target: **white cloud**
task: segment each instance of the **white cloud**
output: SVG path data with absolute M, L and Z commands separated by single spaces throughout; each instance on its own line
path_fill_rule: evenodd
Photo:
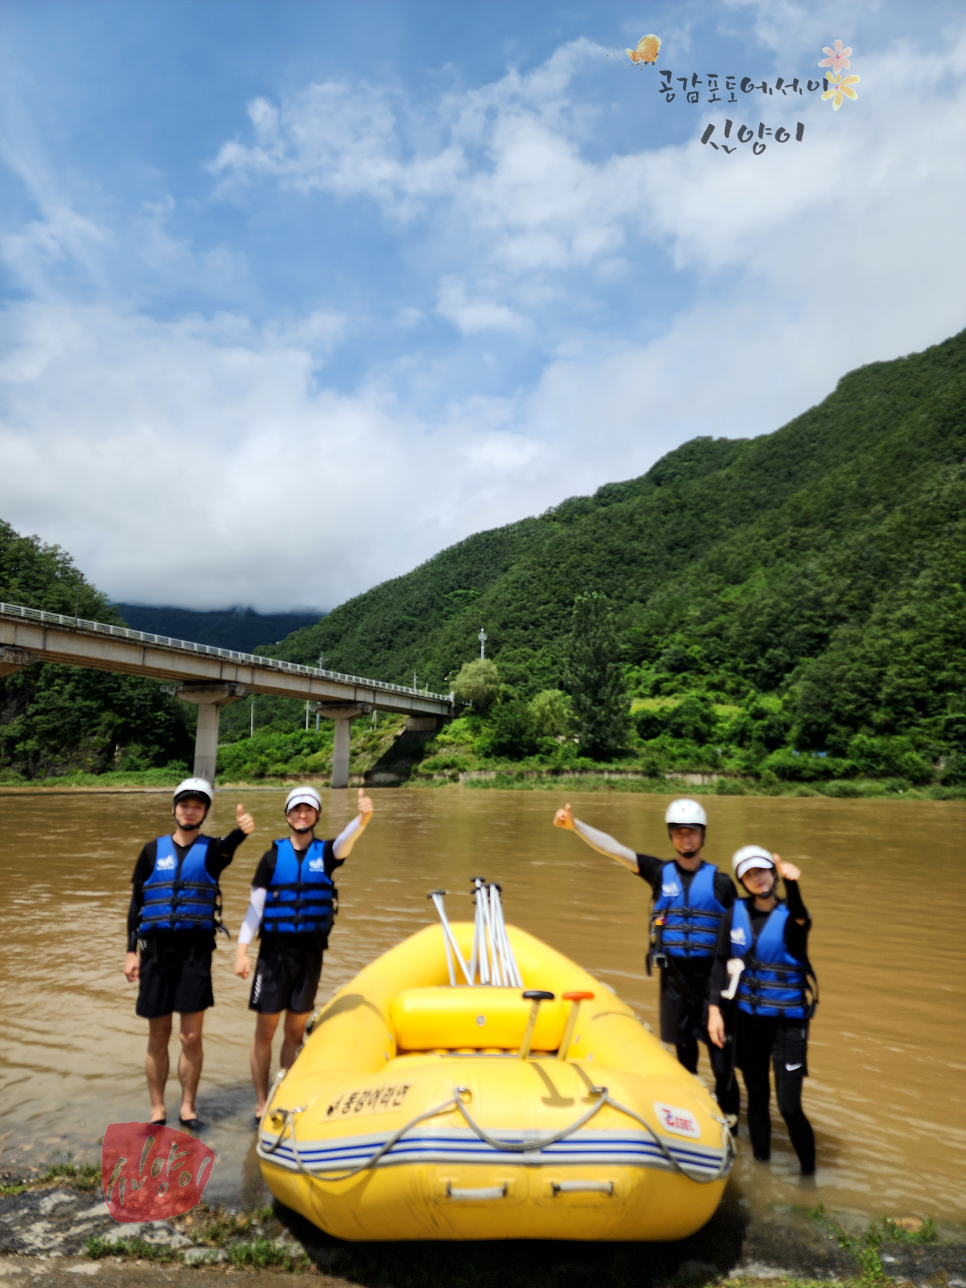
M 474 399 L 447 407 L 438 425 L 422 423 L 371 390 L 348 396 L 313 389 L 313 358 L 304 336 L 258 333 L 245 318 L 229 316 L 164 323 L 102 307 L 11 305 L 4 316 L 7 354 L 0 375 L 6 387 L 8 413 L 0 441 L 5 467 L 0 485 L 0 508 L 12 524 L 64 544 L 113 596 L 197 605 L 254 601 L 262 607 L 312 602 L 327 606 L 385 576 L 402 572 L 467 529 L 506 521 L 530 507 L 531 488 L 520 467 L 534 458 L 535 446 L 499 428 L 506 416 L 498 401 Z M 555 496 L 546 479 L 537 494 L 548 503 Z
M 343 81 L 330 81 L 310 86 L 280 108 L 259 97 L 247 107 L 256 138 L 249 146 L 236 140 L 223 145 L 210 167 L 213 174 L 223 176 L 220 192 L 229 194 L 241 184 L 266 175 L 276 178 L 283 187 L 304 192 L 319 190 L 344 198 L 365 194 L 373 198 L 387 211 L 404 218 L 416 209 L 414 201 L 454 188 L 463 161 L 457 149 L 445 148 L 428 157 L 416 152 L 403 159 L 403 140 L 389 92 L 369 85 L 351 86 Z
M 440 286 L 436 311 L 453 323 L 465 336 L 487 330 L 500 330 L 519 332 L 526 330 L 528 325 L 527 320 L 507 306 L 480 300 L 469 301 L 463 284 L 454 275 L 443 278 Z
M 117 597 L 201 605 L 252 602 L 264 608 L 311 602 L 327 606 L 407 568 L 470 532 L 540 511 L 560 498 L 640 473 L 665 451 L 696 434 L 750 435 L 771 430 L 824 396 L 847 369 L 933 344 L 962 327 L 966 265 L 959 221 L 964 204 L 963 33 L 908 77 L 902 49 L 862 57 L 859 102 L 833 115 L 828 105 L 801 101 L 806 140 L 727 156 L 697 141 L 590 159 L 585 145 L 595 118 L 572 91 L 574 72 L 604 52 L 584 40 L 566 46 L 529 75 L 514 71 L 482 89 L 447 94 L 421 112 L 399 91 L 331 81 L 276 104 L 258 98 L 250 105 L 251 137 L 225 144 L 214 164 L 219 190 L 243 200 L 247 184 L 275 183 L 290 202 L 313 190 L 346 201 L 372 200 L 424 259 L 416 301 L 393 310 L 399 350 L 365 371 L 350 392 L 336 392 L 318 371 L 343 341 L 363 332 L 365 319 L 335 307 L 256 324 L 240 310 L 158 321 L 106 294 L 96 306 L 55 298 L 47 273 L 52 259 L 106 255 L 114 236 L 46 187 L 42 219 L 7 240 L 37 298 L 9 306 L 0 506 L 11 523 L 65 545 L 97 582 Z M 431 302 L 471 346 L 544 337 L 552 356 L 532 383 L 486 397 L 412 345 Z M 628 338 L 568 325 L 572 299 L 618 273 L 637 281 L 641 309 L 628 317 Z M 146 257 L 160 274 L 204 272 L 204 253 L 168 234 L 169 201 L 141 211 Z M 797 6 L 761 6 L 765 42 L 818 20 Z M 679 295 L 658 270 L 665 251 L 689 287 Z M 658 336 L 645 344 L 629 338 L 643 320 Z M 419 384 L 424 412 L 416 413 L 405 390 Z

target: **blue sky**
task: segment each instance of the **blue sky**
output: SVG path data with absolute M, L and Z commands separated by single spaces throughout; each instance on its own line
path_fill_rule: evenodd
M 467 533 L 520 518 L 613 479 L 632 477 L 695 434 L 747 436 L 770 431 L 827 394 L 852 367 L 923 348 L 963 327 L 966 22 L 959 4 L 733 2 L 648 4 L 388 4 L 9 0 L 0 11 L 3 325 L 0 513 L 18 528 L 63 544 L 101 587 L 117 598 L 198 606 L 325 607 L 404 571 Z M 776 78 L 819 79 L 822 47 L 839 38 L 851 48 L 859 98 L 834 113 L 818 92 L 775 96 Z M 700 142 L 707 124 L 721 144 L 726 121 L 772 131 L 760 156 L 743 143 L 730 155 Z M 736 91 L 737 104 L 709 104 L 708 72 L 767 81 L 773 94 Z M 652 31 L 664 41 L 656 69 L 617 65 L 613 53 Z M 697 104 L 658 93 L 663 68 L 700 79 Z M 805 139 L 776 143 L 773 131 L 802 121 Z

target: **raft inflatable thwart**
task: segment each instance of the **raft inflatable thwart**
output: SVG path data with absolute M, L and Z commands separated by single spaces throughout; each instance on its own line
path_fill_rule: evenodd
M 292 1068 L 278 1079 L 261 1125 L 257 1149 L 266 1182 L 276 1198 L 334 1236 L 350 1240 L 479 1239 L 669 1240 L 685 1237 L 705 1225 L 720 1201 L 734 1154 L 730 1132 L 713 1098 L 640 1023 L 630 1008 L 575 963 L 523 931 L 503 924 L 497 889 L 477 883 L 477 923 L 447 923 L 440 894 L 434 896 L 442 924 L 423 929 L 370 964 L 321 1009 Z

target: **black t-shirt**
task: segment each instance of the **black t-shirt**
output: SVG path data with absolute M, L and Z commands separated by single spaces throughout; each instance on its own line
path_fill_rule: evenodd
M 129 953 L 137 950 L 138 928 L 143 901 L 143 885 L 153 872 L 157 856 L 157 838 L 142 847 L 132 877 L 132 895 L 128 913 L 127 932 L 127 944 Z M 217 881 L 221 874 L 232 862 L 235 851 L 244 840 L 246 834 L 239 829 L 234 829 L 227 837 L 215 839 L 199 837 L 210 840 L 205 862 L 206 870 L 213 880 Z M 205 930 L 149 931 L 160 943 L 168 939 L 173 943 L 182 943 L 188 948 L 192 940 L 210 943 L 213 938 L 212 932 Z M 182 847 L 173 843 L 179 861 L 183 861 L 192 845 Z
M 808 962 L 808 938 L 811 927 L 811 920 L 802 899 L 798 882 L 786 879 L 784 883 L 786 896 L 785 901 L 789 914 L 785 924 L 783 939 L 786 948 L 791 955 L 802 962 Z M 721 1006 L 721 992 L 728 989 L 730 978 L 727 971 L 727 961 L 734 955 L 731 950 L 731 932 L 733 920 L 733 906 L 728 911 L 720 926 L 711 974 L 709 1000 L 714 1005 Z M 744 900 L 751 925 L 753 937 L 756 942 L 770 913 L 761 911 L 755 907 L 754 900 L 750 898 Z M 799 925 L 796 919 L 804 919 L 804 924 Z
M 258 863 L 252 883 L 253 889 L 267 889 L 271 884 L 277 862 L 277 840 L 263 855 Z M 345 861 L 334 856 L 334 839 L 322 840 L 324 871 L 331 880 L 334 873 Z M 299 932 L 294 934 L 285 934 L 285 940 L 297 943 L 315 943 L 318 939 L 317 932 Z M 261 933 L 263 939 L 266 934 L 263 926 Z

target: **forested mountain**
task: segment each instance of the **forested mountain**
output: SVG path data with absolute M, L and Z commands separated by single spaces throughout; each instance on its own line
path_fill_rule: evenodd
M 115 607 L 130 627 L 147 632 L 233 650 L 250 653 L 258 646 L 272 644 L 293 632 L 316 623 L 321 615 L 316 611 L 284 612 L 261 614 L 249 606 L 209 611 L 163 606 L 150 606 L 117 602 Z
M 855 734 L 886 735 L 921 731 L 940 741 L 961 718 L 966 668 L 966 469 L 966 331 L 919 354 L 862 368 L 844 377 L 830 397 L 772 434 L 750 440 L 696 439 L 668 454 L 643 476 L 565 501 L 542 516 L 469 537 L 411 572 L 354 598 L 271 650 L 274 655 L 310 663 L 323 649 L 328 667 L 411 684 L 412 671 L 437 690 L 477 651 L 476 634 L 483 624 L 502 679 L 523 697 L 561 685 L 562 651 L 575 595 L 590 590 L 604 591 L 616 605 L 631 688 L 642 696 L 697 694 L 713 702 L 754 703 L 758 696 L 781 701 L 781 720 L 768 742 L 842 753 Z
M 171 763 L 183 770 L 193 756 L 193 736 L 188 725 L 195 712 L 162 691 L 158 681 L 99 671 L 45 664 L 33 665 L 0 680 L 0 768 L 30 778 L 73 769 L 94 772 L 117 768 L 138 771 Z M 0 519 L 0 597 L 2 601 L 102 622 L 125 623 L 106 598 L 87 582 L 64 550 L 21 535 Z
M 865 367 L 844 377 L 832 395 L 775 433 L 750 440 L 697 439 L 668 454 L 643 476 L 565 501 L 543 515 L 470 537 L 410 572 L 348 601 L 319 622 L 259 651 L 312 664 L 324 650 L 326 667 L 380 678 L 444 689 L 463 663 L 478 655 L 477 633 L 483 624 L 503 685 L 502 701 L 489 716 L 469 715 L 438 734 L 421 769 L 452 774 L 498 757 L 560 769 L 581 759 L 580 746 L 535 714 L 562 700 L 565 649 L 575 596 L 597 590 L 616 607 L 627 688 L 636 708 L 625 754 L 658 779 L 665 771 L 701 768 L 773 782 L 855 777 L 892 780 L 897 792 L 914 783 L 966 784 L 966 331 L 922 353 Z M 33 666 L 0 681 L 0 773 L 33 777 L 71 770 L 180 768 L 191 762 L 193 709 L 164 694 L 156 681 L 56 666 Z M 0 599 L 104 621 L 122 620 L 62 551 L 0 523 Z M 255 725 L 269 723 L 264 750 L 251 743 L 253 774 L 315 771 L 303 757 L 284 767 L 271 738 L 302 727 L 303 711 L 256 703 Z M 252 713 L 240 703 L 223 721 L 224 742 L 245 733 Z

